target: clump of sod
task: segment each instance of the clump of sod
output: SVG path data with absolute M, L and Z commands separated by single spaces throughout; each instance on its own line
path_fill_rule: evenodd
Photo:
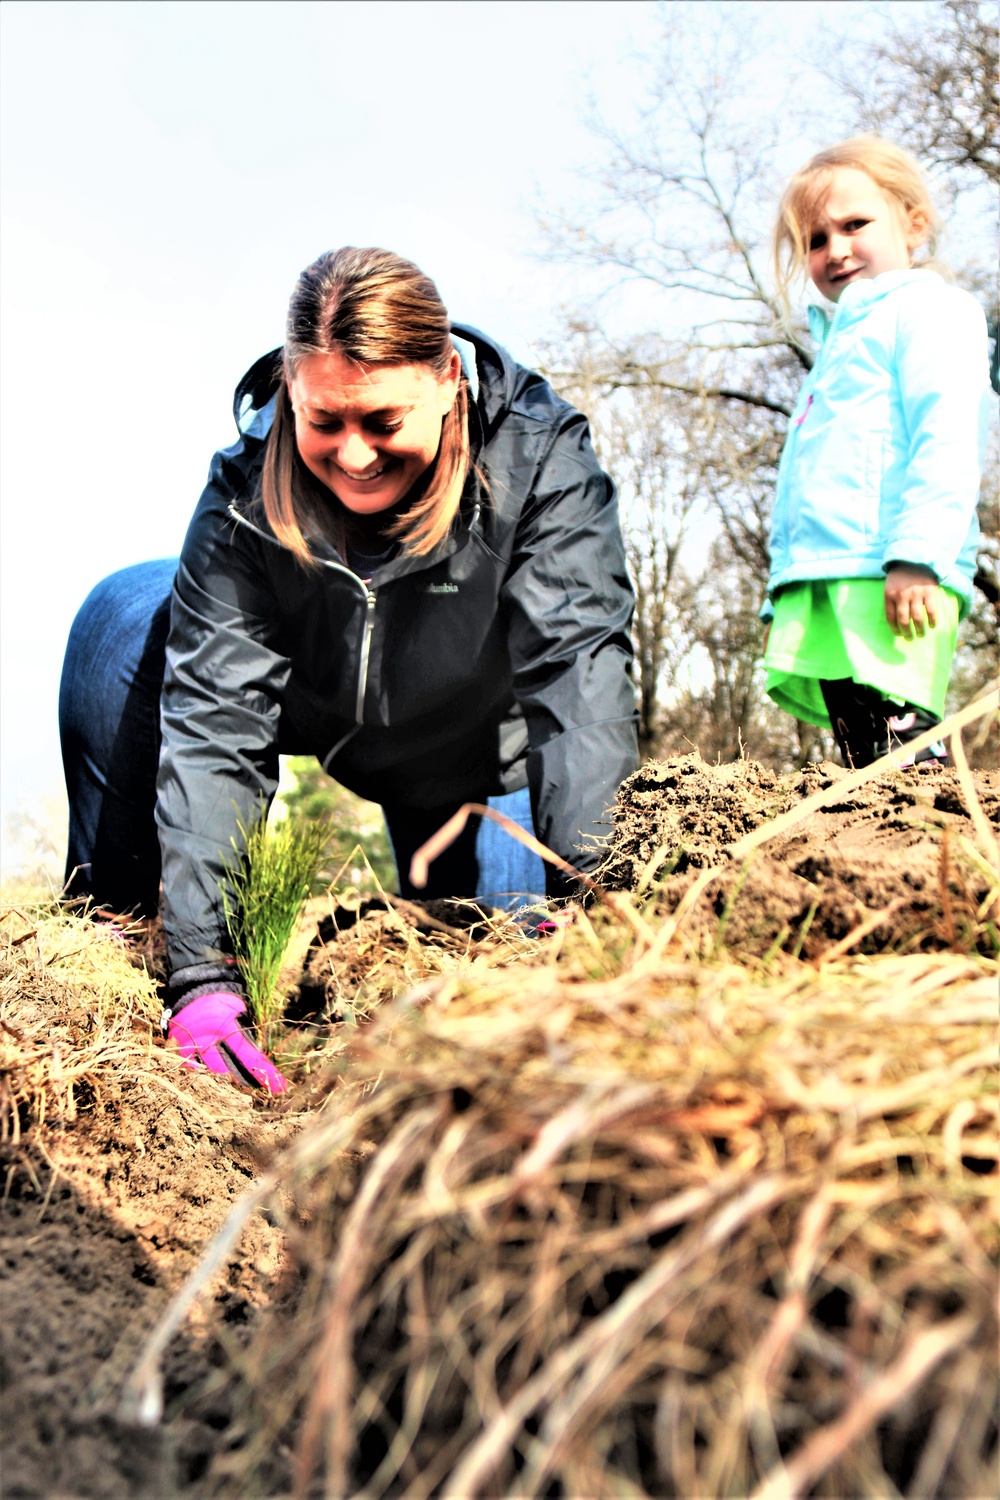
M 81 1109 L 91 1109 L 102 1094 L 101 1081 L 118 1068 L 135 1078 L 164 1075 L 162 1048 L 157 1047 L 161 1006 L 153 976 L 133 964 L 121 932 L 114 926 L 92 922 L 82 910 L 52 899 L 0 904 L 0 1160 L 7 1168 L 6 1191 L 17 1169 L 34 1179 L 37 1162 L 32 1142 L 41 1139 L 45 1129 L 72 1125 Z
M 646 1494 L 759 1496 L 989 1493 L 996 1448 L 996 965 L 975 955 L 920 954 L 809 965 L 786 960 L 777 975 L 678 959 L 625 899 L 573 917 L 528 965 L 470 962 L 424 981 L 359 1035 L 323 1114 L 252 1191 L 202 1265 L 202 1285 L 231 1248 L 243 1219 L 266 1201 L 287 1218 L 296 1293 L 271 1311 L 229 1370 L 229 1398 L 243 1442 L 216 1457 L 211 1492 L 452 1496 Z M 151 1360 L 136 1390 L 150 1389 Z
M 619 1495 L 801 1497 L 976 1495 L 994 1492 L 997 1445 L 997 1185 L 996 962 L 973 952 L 847 957 L 866 924 L 804 961 L 780 951 L 748 967 L 724 961 L 723 926 L 707 945 L 691 945 L 683 926 L 722 865 L 707 868 L 668 917 L 622 893 L 599 893 L 526 958 L 476 952 L 385 1006 L 338 1063 L 337 1088 L 313 1127 L 249 1191 L 153 1334 L 124 1391 L 123 1413 L 153 1426 L 163 1413 L 162 1352 L 254 1213 L 266 1204 L 289 1224 L 289 1290 L 227 1366 L 233 1435 L 208 1474 L 211 1494 L 472 1496 Z M 971 790 L 967 802 L 988 864 L 995 854 L 994 837 Z M 728 852 L 744 859 L 774 831 L 760 828 Z M 1000 893 L 993 884 L 978 910 L 984 920 Z
M 239 823 L 240 842 L 233 840 L 235 854 L 223 892 L 226 923 L 242 975 L 250 1013 L 269 1042 L 283 1015 L 284 999 L 277 985 L 283 960 L 311 889 L 329 836 L 326 826 L 318 821 L 289 816 L 269 825 L 263 808 L 247 827 Z

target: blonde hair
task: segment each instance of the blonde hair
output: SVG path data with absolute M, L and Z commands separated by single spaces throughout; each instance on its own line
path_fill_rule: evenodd
M 916 159 L 905 150 L 871 133 L 851 138 L 816 154 L 790 181 L 781 200 L 774 236 L 774 266 L 779 302 L 787 315 L 789 286 L 799 276 L 807 277 L 811 225 L 830 188 L 832 171 L 837 168 L 852 168 L 866 173 L 889 198 L 893 199 L 905 220 L 917 213 L 926 222 L 926 234 L 922 243 L 928 247 L 928 265 L 934 255 L 941 226 L 924 173 Z
M 299 454 L 288 387 L 305 355 L 337 353 L 365 365 L 421 364 L 443 379 L 455 354 L 448 315 L 433 281 L 410 262 L 384 249 L 346 247 L 323 255 L 301 273 L 290 300 L 283 354 L 284 378 L 280 384 L 263 467 L 261 493 L 265 514 L 274 534 L 307 566 L 317 566 L 305 537 L 316 530 L 343 545 L 343 520 L 335 496 L 309 471 Z M 440 446 L 427 488 L 389 529 L 411 554 L 427 555 L 447 536 L 458 509 L 469 467 L 468 384 L 463 372 L 455 402 L 443 419 Z

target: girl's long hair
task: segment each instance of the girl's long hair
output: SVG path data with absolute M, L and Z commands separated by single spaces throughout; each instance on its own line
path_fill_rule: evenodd
M 284 376 L 277 391 L 275 413 L 265 452 L 261 496 L 265 513 L 274 535 L 308 568 L 317 565 L 306 538 L 317 533 L 343 546 L 343 518 L 337 497 L 310 472 L 299 455 L 288 386 L 306 355 L 337 353 L 362 364 L 421 364 L 443 379 L 454 353 L 448 316 L 434 283 L 409 261 L 384 249 L 347 247 L 324 254 L 301 273 L 289 303 L 283 356 Z M 463 372 L 455 402 L 443 420 L 439 450 L 426 488 L 389 529 L 412 555 L 428 555 L 447 535 L 458 509 L 469 468 L 468 384 Z
M 773 245 L 774 266 L 779 302 L 787 316 L 790 285 L 799 276 L 807 277 L 811 225 L 830 187 L 831 175 L 834 168 L 852 168 L 866 173 L 886 195 L 893 199 L 907 220 L 914 211 L 924 217 L 927 227 L 926 239 L 927 259 L 920 263 L 931 267 L 941 226 L 925 176 L 917 160 L 903 149 L 874 134 L 855 136 L 816 154 L 789 182 L 780 204 Z M 932 268 L 946 271 L 935 261 Z

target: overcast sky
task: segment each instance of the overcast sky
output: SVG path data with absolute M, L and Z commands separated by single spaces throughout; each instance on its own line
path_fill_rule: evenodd
M 0 554 L 0 827 L 7 835 L 17 809 L 48 817 L 61 792 L 55 707 L 62 650 L 74 611 L 99 578 L 134 561 L 177 554 L 214 450 L 232 440 L 231 391 L 245 368 L 282 338 L 284 307 L 298 271 L 322 250 L 342 243 L 381 244 L 413 258 L 434 277 L 453 316 L 480 325 L 524 360 L 574 292 L 572 276 L 536 257 L 538 211 L 580 201 L 579 172 L 598 150 L 584 123 L 588 93 L 614 118 L 628 115 L 661 21 L 647 0 L 519 0 L 405 3 L 212 3 L 6 1 L 0 8 L 2 79 L 2 550 Z M 785 37 L 812 21 L 815 5 L 752 6 L 778 14 Z M 832 7 L 845 20 L 859 5 Z

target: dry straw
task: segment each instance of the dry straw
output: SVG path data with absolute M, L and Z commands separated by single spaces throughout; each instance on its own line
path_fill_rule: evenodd
M 322 1116 L 242 1202 L 153 1337 L 127 1389 L 125 1411 L 148 1422 L 160 1419 L 159 1356 L 254 1211 L 268 1199 L 286 1215 L 293 1294 L 277 1304 L 229 1370 L 234 1432 L 244 1435 L 211 1468 L 209 1492 L 315 1495 L 587 1495 L 762 1496 L 975 1495 L 993 1493 L 997 1434 L 997 964 L 976 954 L 916 953 L 861 959 L 831 951 L 819 969 L 780 955 L 771 970 L 676 957 L 685 912 L 657 926 L 623 895 L 605 895 L 525 957 L 468 951 L 385 1008 L 357 1039 Z
M 915 1474 L 937 1473 L 949 1494 L 989 1492 L 995 1367 L 996 967 L 982 959 L 938 954 L 834 965 L 821 978 L 793 967 L 781 981 L 761 985 L 739 968 L 670 963 L 640 981 L 583 978 L 593 947 L 579 920 L 561 934 L 559 958 L 525 971 L 440 975 L 372 1027 L 325 1114 L 236 1211 L 202 1267 L 206 1280 L 231 1250 L 247 1214 L 281 1189 L 300 1292 L 266 1322 L 232 1372 L 234 1407 L 247 1444 L 216 1464 L 218 1493 L 527 1495 L 564 1494 L 867 1494 L 905 1492 Z M 156 1420 L 156 1359 L 187 1311 L 180 1301 L 132 1384 L 133 1413 Z
M 5 1189 L 17 1168 L 32 1172 L 31 1157 L 20 1151 L 25 1131 L 40 1132 L 48 1122 L 73 1123 L 81 1105 L 91 1106 L 111 1072 L 126 1062 L 131 1069 L 147 1067 L 151 1041 L 140 1043 L 136 1030 L 151 1040 L 153 1023 L 161 1009 L 152 977 L 132 965 L 120 929 L 83 919 L 76 910 L 51 902 L 35 906 L 0 906 L 0 1139 L 11 1159 Z

